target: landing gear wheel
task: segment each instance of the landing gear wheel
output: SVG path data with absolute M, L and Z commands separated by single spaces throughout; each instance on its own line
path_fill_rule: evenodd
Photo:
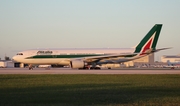
M 29 67 L 29 70 L 33 70 L 33 67 Z
M 100 70 L 102 68 L 98 67 L 90 67 L 91 70 L 95 69 L 96 70 Z
M 29 68 L 29 70 L 33 70 L 33 67 L 30 63 Z

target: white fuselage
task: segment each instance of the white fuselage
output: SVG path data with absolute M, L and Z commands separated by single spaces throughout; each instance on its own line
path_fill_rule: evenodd
M 15 57 L 14 55 L 13 60 L 17 61 L 18 62 L 29 64 L 53 64 L 68 65 L 70 64 L 70 60 L 75 59 L 81 58 L 81 59 L 86 57 L 86 56 L 90 57 L 89 56 L 103 55 L 112 54 L 128 54 L 133 53 L 134 49 L 134 48 L 125 49 L 119 48 L 90 48 L 86 49 L 82 48 L 75 48 L 73 49 L 47 49 L 29 50 L 21 52 L 19 52 Z M 108 61 L 108 59 L 106 60 L 101 60 L 104 61 Z M 41 53 L 38 53 L 38 51 L 41 51 Z M 117 60 L 118 61 L 117 57 L 115 60 Z

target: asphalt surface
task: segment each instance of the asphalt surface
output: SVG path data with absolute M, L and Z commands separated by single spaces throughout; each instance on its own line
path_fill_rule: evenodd
M 0 74 L 180 74 L 180 70 L 174 69 L 113 69 L 107 70 L 109 69 L 93 70 L 82 70 L 66 68 L 52 68 L 48 69 L 42 68 L 36 68 L 33 70 L 28 70 L 28 68 L 0 68 Z

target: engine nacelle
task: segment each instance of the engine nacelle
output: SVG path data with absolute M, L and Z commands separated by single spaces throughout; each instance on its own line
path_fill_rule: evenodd
M 74 69 L 79 68 L 83 68 L 85 66 L 85 62 L 82 60 L 73 60 L 70 62 L 71 68 L 76 68 Z

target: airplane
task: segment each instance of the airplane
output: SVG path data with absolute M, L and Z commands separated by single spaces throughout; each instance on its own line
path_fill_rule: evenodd
M 178 62 L 170 62 L 170 60 L 167 60 L 168 67 L 169 66 L 180 66 L 180 61 Z
M 138 59 L 158 51 L 168 49 L 170 48 L 166 48 L 156 49 L 157 42 L 159 37 L 162 26 L 162 24 L 155 24 L 152 28 L 140 42 L 136 47 L 132 48 L 71 48 L 51 49 L 36 49 L 28 50 L 17 53 L 18 54 L 12 57 L 13 61 L 29 64 L 30 70 L 33 64 L 34 65 L 49 65 L 53 64 L 64 65 L 69 65 L 71 68 L 76 69 L 88 69 L 86 68 L 93 69 L 100 69 L 99 67 L 95 67 L 98 65 L 110 63 L 121 63 Z M 88 67 L 91 66 L 90 68 Z

